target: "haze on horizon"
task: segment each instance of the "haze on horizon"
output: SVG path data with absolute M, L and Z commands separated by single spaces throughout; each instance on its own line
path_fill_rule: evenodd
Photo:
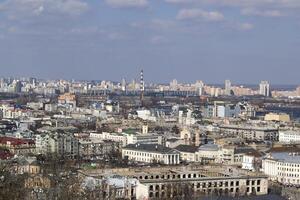
M 108 80 L 120 81 L 124 76 L 127 80 L 138 77 L 140 68 L 145 69 L 145 79 L 151 82 L 160 82 L 165 83 L 175 78 L 180 82 L 193 82 L 200 79 L 208 83 L 223 83 L 225 79 L 230 79 L 234 83 L 248 83 L 257 84 L 262 80 L 267 80 L 272 84 L 299 84 L 300 64 L 300 0 L 294 0 L 183 0 L 98 0 L 94 1 L 76 0 L 0 0 L 0 76 L 31 76 L 54 79 L 63 78 L 69 79 Z

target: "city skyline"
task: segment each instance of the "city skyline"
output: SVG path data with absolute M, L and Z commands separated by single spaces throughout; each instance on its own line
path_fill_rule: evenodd
M 159 82 L 156 82 L 152 80 L 146 79 L 144 84 L 146 86 L 150 84 L 163 85 L 170 85 L 175 83 L 173 83 L 175 80 L 178 85 L 184 84 L 182 85 L 191 84 L 197 84 L 198 81 L 200 81 L 205 85 L 215 86 L 218 87 L 222 87 L 226 88 L 226 81 L 230 81 L 231 87 L 243 87 L 258 88 L 259 90 L 259 87 L 262 81 L 266 81 L 273 86 L 287 88 L 295 88 L 299 86 L 300 84 L 274 84 L 265 79 L 260 81 L 256 83 L 248 83 L 236 82 L 233 80 L 226 79 L 224 80 L 220 80 L 220 82 L 210 82 L 212 81 L 205 82 L 200 78 L 195 80 L 185 81 L 181 81 L 177 77 L 172 79 Z M 24 76 L 0 76 L 0 79 L 4 79 L 9 80 L 7 79 L 23 81 L 28 80 L 33 78 L 42 81 L 57 81 L 61 80 L 68 81 L 73 82 L 71 81 L 80 82 L 94 82 L 99 83 L 103 81 L 108 82 L 124 84 L 123 82 L 125 81 L 126 85 L 131 83 L 134 81 L 137 83 L 141 82 L 140 81 L 140 74 L 135 75 L 137 76 L 132 76 L 132 78 L 123 77 L 118 80 L 116 79 L 112 80 L 108 79 L 85 79 L 63 78 L 46 78 L 42 77 Z M 224 83 L 225 80 L 225 85 Z
M 256 1 L 244 0 L 240 1 L 172 0 L 151 1 L 145 0 L 112 0 L 87 2 L 82 0 L 52 0 L 38 1 L 0 0 L 0 67 L 2 76 L 30 76 L 54 79 L 58 78 L 73 79 L 95 79 L 118 80 L 124 77 L 131 79 L 136 77 L 136 73 L 142 66 L 147 74 L 146 79 L 156 82 L 162 82 L 176 78 L 181 82 L 188 82 L 202 78 L 203 82 L 223 83 L 223 80 L 230 79 L 237 83 L 258 83 L 262 80 L 267 80 L 274 84 L 299 84 L 298 78 L 300 58 L 297 54 L 299 50 L 299 39 L 300 31 L 299 14 L 300 2 L 293 0 Z

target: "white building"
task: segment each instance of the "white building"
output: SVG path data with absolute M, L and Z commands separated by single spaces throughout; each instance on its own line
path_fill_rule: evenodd
M 217 144 L 206 144 L 204 145 L 203 145 L 198 148 L 198 152 L 196 154 L 197 158 L 202 162 L 214 162 L 218 163 L 220 159 L 221 150 L 220 149 Z
M 277 181 L 283 184 L 288 185 L 300 185 L 300 156 L 299 152 L 294 153 L 296 152 L 291 153 L 287 152 L 271 152 L 267 157 L 263 159 L 262 164 L 262 171 L 267 175 L 268 175 L 271 180 Z
M 35 141 L 37 145 L 36 146 L 36 151 L 41 154 L 46 154 L 51 153 L 61 155 L 68 157 L 77 157 L 79 154 L 79 141 L 75 138 L 73 134 L 69 133 L 58 133 L 54 132 L 56 133 L 41 134 L 36 136 Z
M 199 161 L 196 152 L 197 154 L 198 148 L 198 147 L 190 145 L 180 145 L 175 148 L 175 149 L 179 151 L 180 153 L 180 159 L 184 161 L 191 162 L 197 162 Z
M 225 95 L 226 95 L 230 96 L 231 94 L 231 81 L 229 80 L 225 80 Z
M 262 156 L 262 154 L 258 152 L 252 152 L 245 154 L 243 157 L 242 165 L 242 169 L 244 169 L 252 171 L 258 170 L 261 166 Z
M 127 139 L 126 135 L 125 135 L 121 133 L 115 133 L 104 132 L 100 133 L 90 133 L 90 137 L 93 138 L 99 138 L 103 140 L 109 140 L 122 143 L 122 146 L 126 146 L 127 144 Z
M 279 142 L 284 143 L 300 143 L 300 131 L 296 131 L 288 130 L 286 131 L 279 131 Z
M 140 118 L 144 120 L 155 121 L 156 121 L 156 117 L 152 115 L 150 110 L 137 110 L 136 113 L 137 111 L 138 118 Z
M 176 150 L 165 147 L 161 145 L 145 144 L 130 144 L 128 145 L 122 149 L 122 157 L 123 159 L 127 159 L 132 161 L 148 163 L 160 163 L 170 165 L 174 165 L 179 164 L 180 160 L 180 153 Z
M 164 137 L 162 135 L 154 134 L 128 134 L 127 137 L 127 144 L 137 144 L 135 143 L 144 144 L 156 144 L 163 145 L 164 143 Z
M 271 95 L 270 86 L 268 82 L 269 81 L 261 81 L 260 85 L 259 86 L 259 94 L 263 96 L 268 97 Z

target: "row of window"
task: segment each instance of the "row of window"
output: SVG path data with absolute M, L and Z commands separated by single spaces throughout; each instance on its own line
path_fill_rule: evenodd
M 282 162 L 278 162 L 278 165 L 283 166 L 296 167 L 300 167 L 300 164 L 286 163 Z
M 206 193 L 210 194 L 212 193 L 221 195 L 224 194 L 234 193 L 239 193 L 240 191 L 240 189 L 238 188 L 231 188 L 229 189 L 227 188 L 223 190 L 222 188 L 220 189 L 203 189 L 203 192 Z M 166 197 L 166 195 L 169 196 L 171 195 L 171 192 L 164 192 L 166 191 L 158 192 L 154 192 L 150 191 L 149 196 L 150 198 L 157 197 L 155 198 L 162 197 Z M 172 196 L 183 195 L 181 196 L 187 195 L 184 192 L 180 191 L 173 190 L 172 195 Z M 252 193 L 261 192 L 261 188 L 260 187 L 254 188 L 256 187 L 252 187 L 251 190 Z M 250 187 L 247 187 L 246 190 L 246 191 L 249 195 L 250 191 Z
M 291 177 L 295 177 L 299 178 L 299 174 L 285 173 L 279 173 L 279 176 L 284 176 Z
M 152 176 L 154 175 L 148 176 L 149 175 L 143 176 L 139 176 L 139 179 L 141 180 L 145 179 L 143 180 L 152 179 L 174 179 L 179 178 L 177 179 L 184 178 L 195 178 L 204 177 L 204 175 L 198 174 L 171 174 L 173 175 L 170 174 L 166 175 L 160 175 Z

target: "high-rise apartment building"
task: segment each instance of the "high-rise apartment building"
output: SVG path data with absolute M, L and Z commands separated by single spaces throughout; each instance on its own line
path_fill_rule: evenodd
M 267 97 L 271 96 L 270 86 L 268 82 L 269 81 L 261 81 L 260 85 L 259 86 L 259 94 L 263 96 Z
M 195 84 L 196 91 L 198 94 L 200 96 L 204 94 L 204 85 L 203 81 L 199 80 L 197 80 Z
M 225 95 L 229 95 L 227 96 L 231 95 L 231 81 L 229 80 L 225 80 Z

